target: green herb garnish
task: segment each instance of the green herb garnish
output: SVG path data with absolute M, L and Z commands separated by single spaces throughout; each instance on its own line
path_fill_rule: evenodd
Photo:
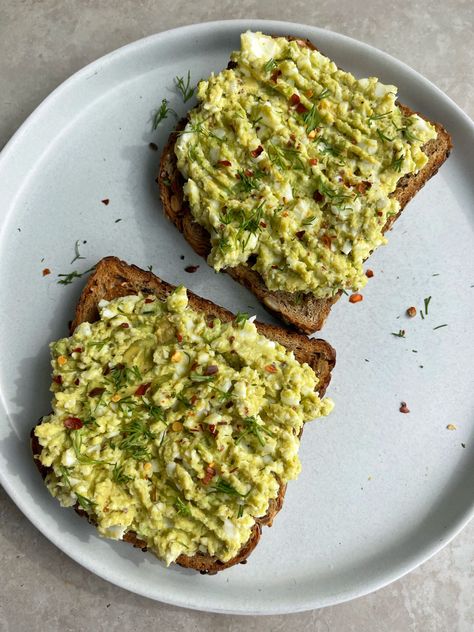
M 210 489 L 210 493 L 224 493 L 232 496 L 245 497 L 249 494 L 242 494 L 237 491 L 232 485 L 223 479 L 219 478 L 216 483 L 214 487 Z
M 391 331 L 391 335 L 392 335 L 396 337 L 404 338 L 406 333 L 405 330 L 401 329 L 400 329 L 398 333 L 392 332 Z
M 186 408 L 191 408 L 192 406 L 189 400 L 181 393 L 180 393 L 176 395 L 177 402 L 178 401 L 183 404 Z
M 275 69 L 278 63 L 274 58 L 270 58 L 265 64 L 263 67 L 264 71 L 268 73 L 269 72 L 274 69 Z
M 388 116 L 393 112 L 391 111 L 381 114 L 373 115 L 368 118 L 369 126 L 373 120 L 374 121 L 380 120 Z
M 262 433 L 263 433 L 271 437 L 275 436 L 264 426 L 258 423 L 255 417 L 251 417 L 247 417 L 243 420 L 246 427 L 246 429 L 240 433 L 235 443 L 237 444 L 246 436 L 250 434 L 254 435 L 262 446 L 266 445 Z
M 112 471 L 112 480 L 116 483 L 121 485 L 132 480 L 132 478 L 125 474 L 124 471 L 124 466 L 121 466 L 117 463 L 116 462 Z
M 242 327 L 248 319 L 249 318 L 249 314 L 244 312 L 238 312 L 235 317 L 233 323 L 236 326 Z
M 424 306 L 425 314 L 427 317 L 428 313 L 428 307 L 432 297 L 430 296 L 424 299 Z
M 241 505 L 239 505 L 238 513 L 237 517 L 240 518 L 244 515 L 243 514 L 244 507 L 241 503 Z
M 190 99 L 191 99 L 195 91 L 195 87 L 190 87 L 191 78 L 190 71 L 188 69 L 186 82 L 184 81 L 184 77 L 175 77 L 175 83 L 178 89 L 182 96 L 184 104 Z
M 187 517 L 191 516 L 191 512 L 188 504 L 183 501 L 180 497 L 177 497 L 174 507 L 179 515 L 187 516 Z
M 76 278 L 80 278 L 86 274 L 92 272 L 95 268 L 95 266 L 81 273 L 74 271 L 70 273 L 59 274 L 56 276 L 61 277 L 57 282 L 58 284 L 67 285 L 71 284 Z
M 447 324 L 444 324 L 437 326 L 432 329 L 435 330 L 436 330 L 440 328 L 448 326 Z
M 306 127 L 306 131 L 308 134 L 318 127 L 321 122 L 321 117 L 318 109 L 314 103 L 310 110 L 303 115 L 303 119 L 305 123 Z
M 380 139 L 381 140 L 387 142 L 393 142 L 394 138 L 391 138 L 387 136 L 382 132 L 378 129 L 377 128 L 376 132 Z
M 403 163 L 405 157 L 403 153 L 401 156 L 393 161 L 390 166 L 395 170 L 398 172 L 402 171 L 401 170 L 401 167 Z
M 91 513 L 96 505 L 96 503 L 82 495 L 76 492 L 73 492 L 76 496 L 78 504 L 88 513 Z
M 132 458 L 138 461 L 145 461 L 151 459 L 151 455 L 146 444 L 147 441 L 152 441 L 157 437 L 142 420 L 134 419 L 127 427 L 125 431 L 125 435 L 119 445 L 119 449 L 126 451 Z
M 165 97 L 162 101 L 160 106 L 155 113 L 153 118 L 153 122 L 152 129 L 155 130 L 157 129 L 160 123 L 168 117 L 169 113 L 173 113 L 176 117 L 177 116 L 174 110 L 168 106 L 168 101 Z
M 242 192 L 249 193 L 260 186 L 260 182 L 259 181 L 263 175 L 264 175 L 262 171 L 256 171 L 254 172 L 241 170 L 237 172 L 237 175 L 239 180 L 235 187 L 237 192 Z

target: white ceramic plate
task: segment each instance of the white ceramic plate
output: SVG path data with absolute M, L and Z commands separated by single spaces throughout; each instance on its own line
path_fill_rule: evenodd
M 473 123 L 443 93 L 408 67 L 374 48 L 328 31 L 302 25 L 259 21 L 232 21 L 191 26 L 153 36 L 120 49 L 86 67 L 60 86 L 32 115 L 5 148 L 0 159 L 0 289 L 0 380 L 1 402 L 0 443 L 1 482 L 22 511 L 56 545 L 85 567 L 114 583 L 151 598 L 191 608 L 232 613 L 283 613 L 325 606 L 363 595 L 400 577 L 440 549 L 463 527 L 474 511 L 473 402 L 473 194 L 468 173 L 474 161 Z M 301 448 L 303 475 L 289 486 L 284 508 L 247 563 L 210 578 L 176 567 L 167 569 L 156 559 L 121 543 L 100 539 L 86 521 L 59 506 L 46 492 L 30 456 L 28 436 L 37 419 L 50 410 L 48 341 L 64 335 L 84 280 L 62 287 L 56 274 L 87 269 L 103 256 L 113 254 L 152 270 L 172 283 L 181 283 L 231 309 L 250 311 L 269 319 L 250 294 L 225 275 L 215 275 L 191 250 L 162 214 L 154 180 L 160 155 L 147 147 L 151 140 L 161 148 L 174 122 L 172 117 L 155 132 L 151 132 L 151 113 L 165 96 L 181 115 L 186 109 L 173 88 L 173 78 L 190 70 L 195 80 L 225 66 L 231 50 L 239 47 L 239 34 L 248 28 L 309 38 L 342 67 L 360 76 L 375 75 L 398 86 L 401 101 L 443 123 L 453 136 L 456 150 L 438 175 L 420 192 L 395 226 L 387 247 L 381 248 L 370 261 L 375 275 L 364 292 L 365 302 L 352 306 L 344 297 L 333 310 L 323 334 L 339 351 L 330 394 L 337 401 L 334 415 L 307 428 Z M 409 305 L 421 306 L 432 295 L 427 318 L 408 320 L 403 313 Z M 84 259 L 70 264 L 77 239 Z M 193 276 L 183 271 L 190 262 L 202 265 Z M 407 416 L 399 412 L 400 400 L 406 400 L 411 411 Z M 406 339 L 390 335 L 406 328 Z M 47 266 L 53 274 L 41 276 Z

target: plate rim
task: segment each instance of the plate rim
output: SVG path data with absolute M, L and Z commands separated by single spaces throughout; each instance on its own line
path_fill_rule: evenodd
M 397 70 L 414 79 L 427 89 L 434 91 L 445 110 L 450 110 L 474 133 L 474 123 L 455 101 L 429 80 L 408 65 L 384 51 L 364 42 L 328 29 L 296 22 L 259 19 L 234 19 L 203 22 L 186 25 L 152 34 L 124 45 L 91 62 L 71 75 L 51 92 L 33 111 L 0 150 L 0 173 L 20 139 L 28 133 L 29 129 L 55 99 L 60 98 L 63 91 L 93 69 L 108 63 L 121 56 L 162 39 L 170 38 L 177 39 L 211 29 L 220 29 L 232 31 L 282 29 L 305 31 L 313 37 L 323 34 L 337 43 L 341 41 L 350 46 L 359 47 L 371 55 L 388 63 Z M 14 482 L 0 469 L 0 482 L 11 499 L 28 519 L 46 538 L 80 565 L 103 579 L 124 589 L 157 601 L 194 610 L 227 614 L 254 615 L 286 614 L 339 604 L 371 593 L 399 579 L 432 557 L 448 544 L 468 523 L 474 516 L 474 502 L 462 512 L 462 517 L 457 520 L 445 531 L 442 540 L 436 544 L 421 549 L 421 553 L 410 558 L 411 562 L 386 575 L 385 582 L 373 580 L 330 599 L 318 600 L 317 595 L 290 608 L 268 603 L 264 608 L 245 609 L 238 607 L 232 608 L 207 605 L 203 607 L 186 599 L 186 594 L 171 598 L 159 596 L 144 587 L 132 585 L 124 578 L 121 582 L 87 561 L 80 559 L 80 549 L 70 551 L 62 541 L 62 537 L 47 532 L 29 505 L 28 498 L 16 497 Z M 2 393 L 0 399 L 5 410 Z M 7 208 L 5 218 L 10 214 Z

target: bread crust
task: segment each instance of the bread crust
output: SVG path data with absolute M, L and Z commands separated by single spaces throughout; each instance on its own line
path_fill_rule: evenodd
M 70 334 L 81 322 L 95 322 L 99 317 L 98 304 L 101 299 L 108 300 L 141 292 L 145 294 L 154 294 L 161 300 L 165 299 L 175 288 L 152 273 L 145 271 L 134 265 L 130 265 L 115 257 L 106 257 L 99 262 L 82 292 L 77 305 L 74 319 L 70 326 Z M 301 363 L 306 362 L 312 367 L 319 379 L 318 388 L 319 396 L 323 396 L 330 381 L 336 358 L 334 349 L 326 341 L 318 339 L 309 339 L 305 336 L 274 325 L 255 322 L 258 331 L 293 351 L 297 360 Z M 200 552 L 193 556 L 181 555 L 175 560 L 179 565 L 196 570 L 203 574 L 213 574 L 239 563 L 246 563 L 247 558 L 259 542 L 263 525 L 271 526 L 274 518 L 282 506 L 287 485 L 281 484 L 277 498 L 270 500 L 266 515 L 256 519 L 249 538 L 235 557 L 225 563 L 214 557 Z M 218 318 L 225 323 L 235 318 L 230 311 L 188 291 L 189 304 L 194 309 L 204 312 L 210 320 Z M 43 479 L 47 476 L 49 469 L 41 464 L 38 458 L 41 452 L 41 447 L 33 429 L 31 435 L 31 446 L 35 462 Z M 147 550 L 147 545 L 133 530 L 124 535 L 123 540 L 142 550 Z M 74 508 L 77 513 L 91 519 L 77 503 Z
M 245 264 L 223 270 L 235 280 L 250 290 L 271 314 L 281 319 L 284 323 L 305 334 L 311 334 L 323 327 L 333 305 L 342 295 L 341 290 L 333 297 L 321 299 L 309 293 L 305 294 L 268 290 L 260 274 Z M 177 161 L 174 150 L 177 135 L 186 125 L 187 119 L 182 119 L 170 135 L 162 154 L 157 182 L 165 215 L 170 219 L 197 253 L 206 258 L 211 248 L 210 237 L 206 229 L 194 221 L 191 211 L 183 195 L 184 180 L 177 167 Z M 436 129 L 439 137 L 424 144 L 423 151 L 428 155 L 429 161 L 417 174 L 407 175 L 401 178 L 393 195 L 400 204 L 400 210 L 398 214 L 389 218 L 383 229 L 384 233 L 390 229 L 407 204 L 414 196 L 438 170 L 448 157 L 452 147 L 451 137 L 441 124 L 431 121 L 418 112 L 419 116 L 430 122 Z M 299 45 L 316 50 L 315 46 L 308 40 L 287 36 L 287 39 L 297 41 Z M 415 112 L 408 107 L 397 103 L 407 117 Z

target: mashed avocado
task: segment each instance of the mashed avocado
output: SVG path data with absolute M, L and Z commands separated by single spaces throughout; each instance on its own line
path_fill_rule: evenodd
M 435 129 L 417 115 L 405 116 L 396 104 L 396 86 L 382 84 L 374 77 L 358 80 L 318 52 L 285 39 L 249 32 L 241 35 L 241 50 L 232 54 L 230 68 L 198 83 L 198 107 L 190 112 L 188 124 L 174 145 L 179 168 L 186 180 L 184 191 L 194 218 L 210 232 L 212 245 L 209 262 L 216 270 L 248 262 L 260 273 L 269 289 L 310 292 L 319 297 L 329 297 L 343 289 L 357 290 L 367 282 L 361 265 L 373 249 L 386 242 L 382 230 L 388 217 L 399 212 L 399 203 L 390 196 L 402 176 L 419 171 L 428 160 L 420 147 L 436 136 Z
M 318 380 L 308 364 L 299 364 L 289 350 L 259 334 L 254 324 L 241 314 L 227 324 L 189 308 L 186 290 L 179 287 L 164 303 L 151 296 L 130 296 L 99 304 L 100 321 L 80 324 L 72 336 L 52 343 L 53 390 L 53 412 L 34 430 L 42 447 L 40 462 L 51 470 L 46 479 L 49 490 L 65 507 L 78 503 L 93 519 L 102 535 L 119 540 L 126 531 L 135 531 L 158 556 L 170 563 L 180 555 L 207 552 L 224 561 L 233 557 L 249 537 L 255 518 L 265 515 L 270 499 L 277 497 L 280 483 L 296 478 L 301 468 L 297 454 L 302 424 L 331 411 L 331 400 L 320 400 L 314 390 Z

